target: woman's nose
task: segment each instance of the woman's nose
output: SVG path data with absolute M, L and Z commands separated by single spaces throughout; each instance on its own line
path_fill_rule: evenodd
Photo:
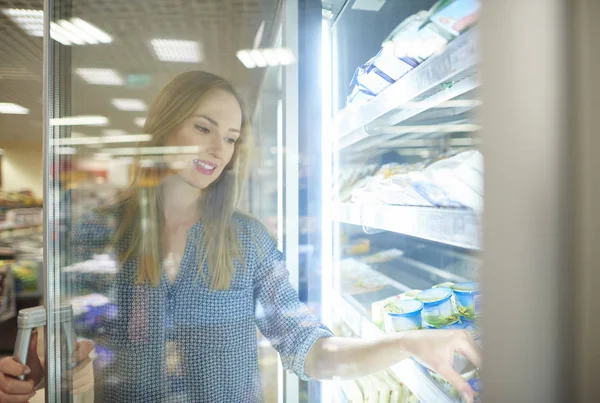
M 223 149 L 224 144 L 223 140 L 220 135 L 212 135 L 211 138 L 208 151 L 210 152 L 217 157 L 221 158 L 221 153 Z

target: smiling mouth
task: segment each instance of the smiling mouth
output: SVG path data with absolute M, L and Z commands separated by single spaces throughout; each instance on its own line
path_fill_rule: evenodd
M 198 171 L 204 174 L 208 175 L 212 174 L 215 170 L 217 166 L 210 162 L 197 159 L 193 160 L 195 166 Z

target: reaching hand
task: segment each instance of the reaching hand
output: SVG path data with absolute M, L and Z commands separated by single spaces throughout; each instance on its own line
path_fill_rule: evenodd
M 467 358 L 477 367 L 481 367 L 481 354 L 480 350 L 469 333 L 463 330 L 421 330 L 423 331 L 405 332 L 406 338 L 402 338 L 406 344 L 408 352 L 428 367 L 439 374 L 452 384 L 464 401 L 471 403 L 474 401 L 475 393 L 470 386 L 453 367 L 454 357 L 455 353 L 459 353 Z

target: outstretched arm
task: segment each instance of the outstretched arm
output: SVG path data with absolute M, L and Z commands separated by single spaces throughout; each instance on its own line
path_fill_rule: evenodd
M 369 340 L 332 337 L 319 339 L 313 345 L 306 358 L 304 365 L 304 372 L 312 378 L 322 380 L 337 377 L 344 379 L 355 379 L 388 368 L 408 357 L 415 357 L 453 384 L 465 401 L 474 402 L 474 392 L 468 384 L 453 368 L 454 352 L 462 354 L 479 367 L 482 363 L 479 349 L 468 332 L 460 330 L 423 330 L 397 333 L 375 340 Z

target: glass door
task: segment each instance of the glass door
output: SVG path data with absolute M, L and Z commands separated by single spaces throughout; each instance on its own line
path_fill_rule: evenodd
M 244 194 L 242 180 L 249 158 L 248 149 L 255 143 L 259 148 L 255 154 L 273 157 L 262 161 L 274 173 L 275 197 L 283 177 L 274 170 L 282 164 L 277 156 L 282 140 L 281 67 L 296 61 L 277 41 L 279 1 L 207 1 L 139 0 L 122 3 L 79 0 L 45 0 L 43 9 L 13 11 L 25 29 L 44 38 L 44 138 L 45 198 L 46 336 L 46 402 L 144 402 L 224 401 L 278 399 L 277 381 L 261 383 L 260 372 L 266 371 L 253 356 L 258 356 L 252 294 L 241 274 L 216 279 L 198 259 L 203 249 L 208 259 L 236 269 L 240 262 L 212 253 L 209 231 L 216 237 L 239 236 L 246 214 L 260 210 L 257 219 L 282 216 L 280 197 L 269 198 L 254 185 Z M 181 200 L 189 199 L 191 186 L 226 207 L 204 216 L 192 207 L 186 210 Z M 251 142 L 249 125 L 270 113 L 272 118 L 259 143 Z M 88 358 L 81 355 L 82 347 L 94 345 Z M 234 381 L 238 389 L 223 388 L 224 381 Z M 240 245 L 240 255 L 254 242 Z M 274 220 L 275 228 L 281 230 L 282 222 Z M 248 195 L 266 200 L 248 200 Z M 170 202 L 180 206 L 171 211 Z

